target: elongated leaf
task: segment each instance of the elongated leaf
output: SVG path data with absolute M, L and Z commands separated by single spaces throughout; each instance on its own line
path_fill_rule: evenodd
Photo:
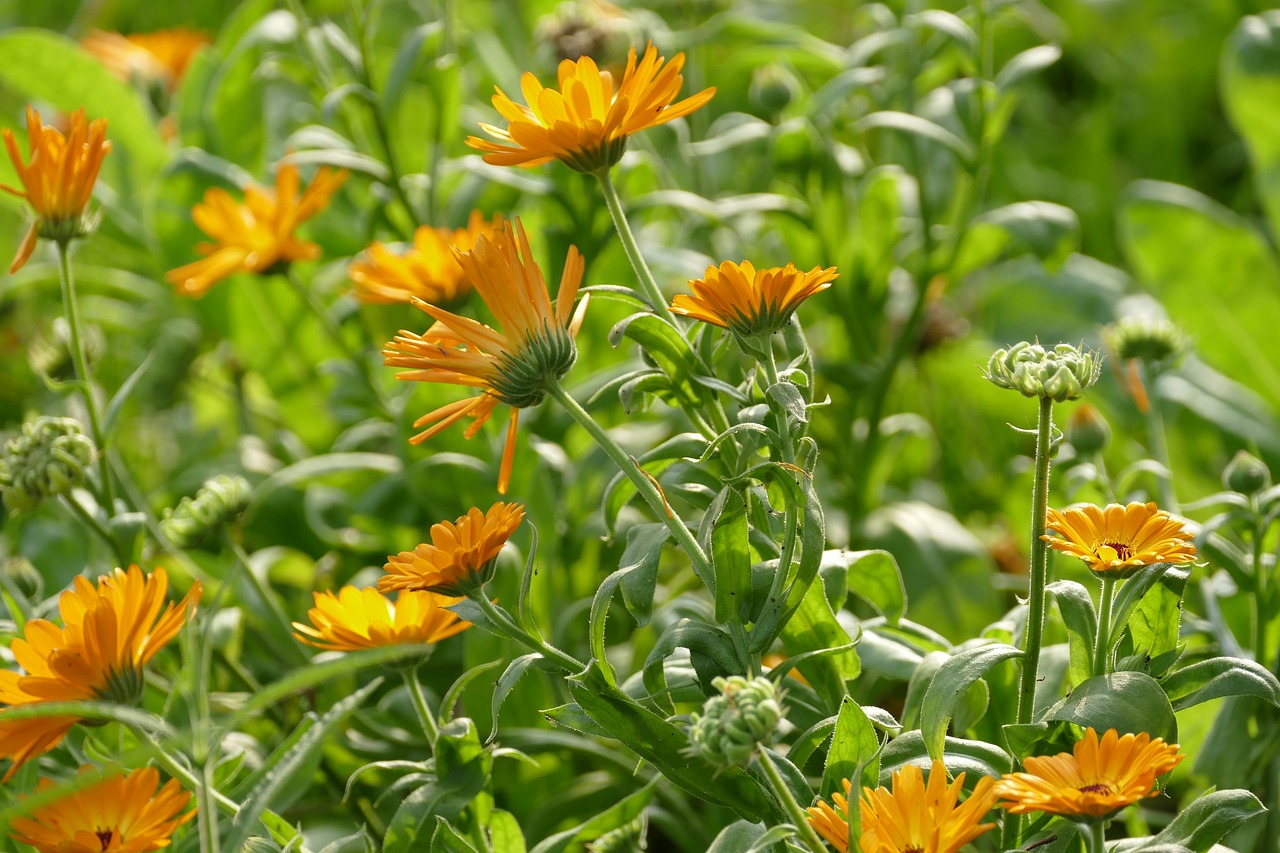
M 1122 638 L 1126 626 L 1141 600 L 1161 579 L 1167 572 L 1177 572 L 1185 577 L 1189 572 L 1188 568 L 1161 563 L 1147 567 L 1125 581 L 1117 593 L 1113 609 L 1110 647 L 1113 651 Z
M 1160 683 L 1176 712 L 1209 700 L 1229 696 L 1256 696 L 1280 707 L 1280 680 L 1266 668 L 1249 659 L 1230 657 L 1218 657 L 1188 665 L 1167 675 Z
M 1009 60 L 996 76 L 995 82 L 1000 89 L 1004 90 L 1014 87 L 1026 77 L 1055 63 L 1062 56 L 1062 49 L 1056 45 L 1047 44 L 1034 47 L 1017 54 Z
M 625 606 L 640 627 L 647 624 L 651 614 L 662 548 L 672 535 L 664 523 L 639 524 L 627 531 L 627 543 L 619 563 L 619 570 L 624 573 L 620 582 L 620 589 Z
M 489 778 L 492 766 L 492 753 L 481 744 L 473 722 L 465 718 L 457 718 L 441 729 L 436 745 L 437 779 L 417 789 L 402 802 L 388 825 L 383 844 L 383 853 L 414 853 L 425 848 L 425 843 L 437 830 L 437 817 L 454 822 L 464 809 L 483 789 Z
M 1043 720 L 1057 720 L 1071 722 L 1083 727 L 1092 727 L 1100 734 L 1114 727 L 1120 734 L 1146 732 L 1153 737 L 1161 737 L 1168 743 L 1177 743 L 1177 722 L 1165 692 L 1156 681 L 1146 674 L 1137 672 L 1118 672 L 1107 675 L 1095 676 L 1080 684 L 1069 696 L 1048 709 L 1043 716 Z
M 811 585 L 804 600 L 783 628 L 782 638 L 789 654 L 797 655 L 814 651 L 851 646 L 850 637 L 831 610 L 821 585 Z M 844 652 L 807 659 L 798 666 L 807 679 L 831 709 L 838 707 L 846 692 L 846 681 L 855 679 L 861 671 L 861 663 L 855 650 L 851 648 Z
M 667 684 L 663 663 L 677 648 L 688 648 L 691 653 L 704 655 L 714 664 L 721 674 L 731 674 L 739 671 L 740 665 L 730 635 L 715 626 L 691 619 L 681 619 L 664 631 L 646 659 L 643 670 L 644 683 L 650 694 L 673 711 L 670 698 L 666 696 Z M 601 666 L 602 675 L 608 676 Z
M 255 491 L 249 514 L 271 493 L 277 489 L 318 477 L 347 472 L 361 471 L 391 475 L 400 474 L 403 469 L 403 462 L 397 457 L 385 454 L 365 452 L 346 452 L 325 454 L 301 460 L 277 472 L 262 482 Z
M 796 737 L 793 741 L 788 752 L 788 758 L 798 767 L 803 768 L 818 748 L 832 736 L 837 720 L 837 716 L 831 716 L 819 721 Z
M 531 853 L 562 853 L 574 843 L 592 841 L 609 832 L 624 826 L 637 818 L 654 796 L 656 777 L 639 790 L 626 797 L 604 812 L 594 817 L 575 828 L 558 833 L 547 838 L 534 847 Z
M 866 601 L 892 625 L 896 625 L 906 612 L 907 598 L 901 571 L 893 555 L 884 550 L 866 550 L 860 551 L 827 552 L 827 560 L 833 552 L 840 554 L 839 559 L 846 562 L 848 573 L 847 582 L 849 591 Z
M 775 826 L 767 829 L 763 823 L 740 820 L 720 831 L 706 853 L 754 853 L 775 849 L 775 845 L 794 834 L 794 830 L 788 825 Z
M 1097 616 L 1091 596 L 1082 585 L 1074 581 L 1060 580 L 1047 585 L 1045 590 L 1052 595 L 1057 605 L 1067 631 L 1070 660 L 1068 670 L 1069 685 L 1075 685 L 1081 683 L 1092 675 L 1092 661 L 1097 632 Z
M 965 162 L 971 162 L 975 154 L 972 145 L 949 130 L 930 120 L 913 114 L 896 111 L 880 111 L 866 115 L 855 123 L 854 129 L 860 131 L 876 128 L 892 129 L 907 133 L 939 143 L 950 150 Z
M 1158 678 L 1172 661 L 1173 654 L 1178 647 L 1182 608 L 1183 593 L 1191 569 L 1175 567 L 1163 574 L 1158 582 L 1141 599 L 1126 624 L 1132 641 L 1133 655 L 1142 657 L 1146 672 Z
M 498 731 L 499 713 L 502 705 L 523 674 L 533 668 L 537 667 L 558 672 L 558 666 L 547 662 L 540 653 L 530 653 L 512 660 L 495 684 L 491 704 L 492 729 L 486 742 L 491 743 L 496 739 Z
M 140 709 L 103 701 L 51 701 L 9 706 L 0 710 L 0 720 L 11 722 L 58 717 L 74 717 L 79 719 L 108 722 L 115 721 L 167 736 L 173 736 L 174 731 L 162 718 Z
M 950 773 L 966 772 L 972 782 L 975 774 L 998 778 L 1012 770 L 1012 760 L 1008 753 L 996 746 L 983 742 L 951 737 L 946 737 L 941 757 Z M 930 767 L 932 760 L 919 730 L 904 733 L 887 744 L 881 755 L 880 784 L 886 786 L 891 782 L 892 773 L 911 763 L 926 768 Z
M 738 490 L 732 487 L 725 487 L 705 515 L 703 525 L 712 525 L 706 532 L 704 548 L 711 558 L 715 581 L 713 589 L 716 621 L 722 624 L 745 618 L 751 604 L 751 560 L 745 502 Z
M 840 780 L 848 779 L 852 781 L 854 790 L 860 790 L 860 786 L 876 787 L 879 783 L 879 739 L 870 720 L 858 704 L 850 697 L 846 696 L 840 706 L 824 770 L 819 796 L 829 799 L 832 793 L 845 793 Z
M 642 346 L 647 354 L 663 371 L 671 382 L 673 389 L 689 403 L 696 404 L 701 400 L 706 392 L 700 385 L 692 381 L 692 376 L 700 371 L 698 358 L 685 339 L 671 325 L 652 313 L 644 312 L 634 314 L 618 322 L 609 333 L 609 341 L 616 347 L 625 336 Z
M 495 808 L 490 814 L 489 839 L 493 853 L 526 853 L 527 849 L 523 833 L 516 818 L 510 812 Z
M 942 665 L 930 683 L 922 702 L 921 719 L 921 731 L 930 755 L 939 758 L 943 750 L 946 731 L 959 701 L 969 688 L 993 667 L 1001 662 L 1022 656 L 1022 650 L 1008 644 L 993 644 L 969 649 L 953 656 Z
M 1157 853 L 1161 850 L 1178 848 L 1196 853 L 1208 853 L 1228 833 L 1244 822 L 1263 814 L 1266 810 L 1255 795 L 1247 791 L 1236 789 L 1214 791 L 1199 797 L 1183 808 L 1165 828 L 1156 835 L 1143 841 L 1122 841 L 1113 848 L 1118 853 Z

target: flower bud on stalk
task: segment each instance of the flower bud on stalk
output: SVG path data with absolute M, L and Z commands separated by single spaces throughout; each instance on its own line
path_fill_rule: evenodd
M 1010 348 L 997 350 L 990 359 L 985 375 L 992 382 L 1000 387 L 1018 391 L 1025 396 L 1045 398 L 1060 402 L 1079 398 L 1085 390 L 1097 381 L 1101 368 L 1101 359 L 1097 354 L 1066 344 L 1060 344 L 1048 351 L 1043 346 L 1023 341 Z
M 766 746 L 772 742 L 774 730 L 784 715 L 776 687 L 767 677 L 748 679 L 738 675 L 727 678 L 719 677 L 711 682 L 723 695 L 711 697 L 704 705 L 702 714 L 693 713 L 689 732 L 690 742 L 694 752 L 714 764 L 721 766 L 741 765 L 749 762 L 759 746 Z
M 168 511 L 161 523 L 162 532 L 179 548 L 197 547 L 215 537 L 226 527 L 235 522 L 248 506 L 252 490 L 247 480 L 239 476 L 218 475 L 204 483 L 194 498 L 183 498 L 176 508 Z
M 95 450 L 92 441 L 82 433 L 80 424 L 72 418 L 43 417 L 24 423 L 21 434 L 7 442 L 0 457 L 0 489 L 8 506 L 18 512 L 33 510 L 46 499 L 69 493 L 84 482 L 86 468 L 92 460 Z
M 1104 331 L 1103 335 L 1109 349 L 1122 361 L 1133 359 L 1156 363 L 1171 359 L 1180 353 L 1186 346 L 1186 338 L 1178 328 L 1166 318 L 1141 315 L 1131 315 L 1120 319 Z
M 1109 446 L 1112 436 L 1111 428 L 1105 418 L 1093 407 L 1087 404 L 1081 404 L 1072 414 L 1067 426 L 1066 435 L 1067 439 L 1080 455 L 1087 456 L 1102 452 Z
M 1225 487 L 1244 495 L 1252 495 L 1270 486 L 1271 478 L 1269 469 L 1264 462 L 1246 451 L 1241 450 L 1233 458 L 1223 471 L 1222 479 Z

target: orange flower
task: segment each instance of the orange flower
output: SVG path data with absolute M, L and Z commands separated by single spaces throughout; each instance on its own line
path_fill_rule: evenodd
M 470 439 L 489 418 L 500 401 L 512 407 L 498 483 L 499 494 L 507 493 L 514 453 L 519 409 L 541 403 L 549 383 L 566 374 L 576 359 L 575 337 L 588 301 L 585 297 L 574 312 L 573 305 L 586 264 L 574 246 L 569 249 L 554 309 L 541 270 L 533 258 L 526 233 L 519 221 L 504 224 L 491 235 L 481 235 L 470 252 L 454 252 L 465 274 L 497 320 L 502 332 L 410 296 L 410 302 L 438 321 L 422 335 L 402 330 L 383 350 L 385 365 L 408 368 L 396 378 L 480 388 L 481 394 L 440 407 L 415 421 L 415 428 L 429 427 L 409 440 L 417 445 L 466 417 L 474 419 L 463 434 Z
M 66 136 L 56 129 L 42 124 L 39 113 L 29 106 L 26 111 L 30 159 L 24 164 L 13 131 L 4 129 L 2 137 L 23 189 L 19 189 L 0 184 L 0 189 L 27 200 L 37 216 L 24 237 L 9 270 L 11 274 L 17 272 L 34 252 L 38 236 L 64 243 L 88 233 L 92 226 L 85 213 L 104 158 L 111 150 L 111 143 L 106 140 L 106 119 L 87 120 L 83 109 L 76 110 L 69 116 L 69 130 Z
M 757 270 L 748 260 L 738 264 L 726 260 L 718 266 L 708 266 L 702 279 L 688 281 L 694 295 L 680 294 L 674 297 L 670 307 L 673 312 L 727 329 L 745 337 L 761 334 L 769 334 L 785 326 L 800 303 L 811 296 L 827 288 L 838 275 L 834 268 L 815 267 L 804 274 L 793 265 Z
M 1111 504 L 1104 509 L 1091 505 L 1061 511 L 1049 509 L 1045 527 L 1055 535 L 1046 534 L 1041 537 L 1054 549 L 1080 557 L 1096 575 L 1124 578 L 1147 566 L 1159 563 L 1186 563 L 1195 561 L 1197 550 L 1191 542 L 1193 535 L 1180 520 L 1157 508 L 1155 503 L 1132 502 L 1127 505 Z
M 959 773 L 954 781 L 948 784 L 946 768 L 941 761 L 934 761 L 926 788 L 921 767 L 908 764 L 892 775 L 892 789 L 863 787 L 861 807 L 862 827 L 859 845 L 863 853 L 955 853 L 966 844 L 995 827 L 996 823 L 979 823 L 995 802 L 994 780 L 983 776 L 963 804 L 958 804 L 965 774 Z M 848 803 L 845 795 L 832 794 L 833 807 L 822 801 L 809 809 L 809 824 L 841 853 L 848 853 Z M 850 792 L 851 782 L 847 779 L 841 781 L 847 796 Z
M 377 241 L 368 247 L 366 259 L 353 262 L 349 269 L 349 276 L 355 284 L 355 296 L 361 301 L 371 303 L 408 303 L 411 297 L 417 297 L 429 303 L 446 305 L 458 302 L 470 292 L 472 285 L 453 254 L 452 247 L 464 252 L 472 250 L 481 235 L 490 235 L 501 226 L 502 216 L 495 216 L 492 222 L 486 221 L 479 211 L 473 211 L 466 227 L 455 229 L 420 226 L 416 231 L 412 247 L 402 253 L 397 253 Z
M 210 42 L 209 37 L 203 33 L 176 27 L 151 33 L 127 35 L 94 29 L 83 39 L 81 46 L 118 78 L 126 82 L 159 83 L 169 93 L 176 89 L 196 53 Z
M 202 594 L 198 581 L 176 607 L 171 601 L 162 614 L 169 581 L 163 568 L 145 577 L 136 565 L 99 578 L 96 589 L 86 578 L 76 577 L 73 589 L 63 593 L 59 601 L 63 628 L 40 618 L 27 621 L 23 638 L 12 640 L 11 652 L 26 674 L 0 669 L 0 704 L 11 707 L 41 702 L 101 699 L 124 704 L 135 704 L 143 693 L 143 668 L 160 649 L 174 637 L 192 613 Z M 0 756 L 10 756 L 14 762 L 5 777 L 6 782 L 23 763 L 55 747 L 79 719 L 71 716 L 8 720 L 0 707 Z
M 498 554 L 525 517 L 522 505 L 497 502 L 486 513 L 475 507 L 454 522 L 443 521 L 433 525 L 430 532 L 431 542 L 418 545 L 416 549 L 390 557 L 384 568 L 387 573 L 378 582 L 378 589 L 384 592 L 399 590 L 423 590 L 448 596 L 462 596 L 479 589 L 492 578 Z
M 1153 792 L 1156 778 L 1174 768 L 1183 758 L 1178 745 L 1165 744 L 1161 738 L 1151 739 L 1148 733 L 1118 735 L 1115 729 L 1107 730 L 1100 741 L 1094 728 L 1088 728 L 1084 737 L 1074 745 L 1073 752 L 1041 757 L 1032 756 L 1023 760 L 1026 772 L 1007 774 L 995 786 L 995 794 L 1002 799 L 999 806 L 1016 815 L 1036 811 L 1080 818 L 1104 818 L 1123 807 L 1147 797 Z
M 506 130 L 481 122 L 480 127 L 498 143 L 470 136 L 466 144 L 485 152 L 484 161 L 497 165 L 518 165 L 530 167 L 558 159 L 577 171 L 591 173 L 609 168 L 621 158 L 629 135 L 691 113 L 708 102 L 716 91 L 713 87 L 673 104 L 681 88 L 684 53 L 677 53 L 668 64 L 651 43 L 638 63 L 635 48 L 631 49 L 621 83 L 615 88 L 611 73 L 600 70 L 591 57 L 562 61 L 558 67 L 559 90 L 544 88 L 531 71 L 521 77 L 521 89 L 528 106 L 516 103 L 497 87 L 492 103 L 509 125 Z
M 295 622 L 293 626 L 300 641 L 325 650 L 347 651 L 403 644 L 428 644 L 440 642 L 469 628 L 471 624 L 445 608 L 461 599 L 423 591 L 402 591 L 394 603 L 373 588 L 360 589 L 345 585 L 336 596 L 333 592 L 314 593 L 316 607 L 309 610 L 308 617 L 314 627 Z
M 297 167 L 290 163 L 282 163 L 277 167 L 275 189 L 253 186 L 246 188 L 244 203 L 237 203 L 228 192 L 220 188 L 210 188 L 192 211 L 193 220 L 215 242 L 202 244 L 197 248 L 206 258 L 170 271 L 165 278 L 176 286 L 180 294 L 197 298 L 204 295 L 215 283 L 237 272 L 270 273 L 280 265 L 319 257 L 320 249 L 316 244 L 300 239 L 294 234 L 301 223 L 324 210 L 332 196 L 348 178 L 348 171 L 322 167 L 299 197 L 300 177 Z
M 11 836 L 19 842 L 33 846 L 41 853 L 142 853 L 168 847 L 175 828 L 195 817 L 195 809 L 181 815 L 192 795 L 182 789 L 176 780 L 171 780 L 158 790 L 159 774 L 155 768 L 145 767 L 130 772 L 110 771 L 76 791 L 30 811 L 29 815 L 13 818 Z M 37 794 L 53 787 L 54 783 L 47 778 L 39 780 Z M 97 775 L 97 770 L 86 764 L 80 771 L 83 776 Z

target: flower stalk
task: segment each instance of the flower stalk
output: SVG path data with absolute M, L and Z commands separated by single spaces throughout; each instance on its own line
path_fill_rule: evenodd
M 1118 578 L 1106 577 L 1102 581 L 1101 597 L 1098 615 L 1098 625 L 1092 672 L 1093 676 L 1109 674 L 1110 670 L 1111 623 L 1115 590 Z
M 639 248 L 638 243 L 630 227 L 623 205 L 611 177 L 609 169 L 605 168 L 596 173 L 598 178 L 602 193 L 624 250 L 636 275 L 645 299 L 649 302 L 653 311 L 683 333 L 683 328 L 668 307 L 668 303 L 661 291 Z
M 402 671 L 404 681 L 416 714 L 422 726 L 428 742 L 431 753 L 434 754 L 436 741 L 438 737 L 439 729 L 434 717 L 427 703 L 418 677 L 416 667 L 407 667 Z
M 1043 395 L 1039 400 L 1038 421 L 1032 503 L 1031 550 L 1029 570 L 1028 613 L 1024 641 L 1024 657 L 1019 692 L 1016 721 L 1020 724 L 1031 723 L 1034 710 L 1035 691 L 1045 616 L 1048 546 L 1044 538 L 1048 508 L 1049 471 L 1050 467 L 1053 399 Z
M 787 813 L 799 836 L 811 853 L 827 853 L 827 849 L 809 822 L 806 814 L 795 799 L 770 756 L 767 749 L 760 749 L 759 754 L 759 762 L 770 785 L 772 791 Z
M 537 652 L 555 663 L 568 672 L 576 674 L 586 669 L 586 665 L 564 652 L 522 629 L 509 614 L 492 603 L 481 589 L 468 596 L 469 600 L 477 604 L 495 630 Z

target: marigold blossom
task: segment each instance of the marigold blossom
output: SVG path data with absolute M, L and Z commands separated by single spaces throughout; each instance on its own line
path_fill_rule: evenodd
M 1047 533 L 1041 537 L 1053 548 L 1080 558 L 1098 576 L 1124 578 L 1147 566 L 1159 563 L 1186 563 L 1194 561 L 1197 551 L 1191 541 L 1194 535 L 1184 527 L 1184 522 L 1157 508 L 1155 503 L 1132 502 L 1127 505 L 1111 504 L 1104 508 L 1090 505 L 1060 511 L 1049 508 L 1046 525 Z
M 195 817 L 195 809 L 182 814 L 192 795 L 183 790 L 176 780 L 171 780 L 157 790 L 160 775 L 154 767 L 144 767 L 128 773 L 112 772 L 59 799 L 33 809 L 26 815 L 12 819 L 11 835 L 16 841 L 33 846 L 41 853 L 143 853 L 167 847 L 176 828 Z M 47 778 L 38 783 L 37 794 L 53 787 L 55 783 Z M 81 774 L 97 774 L 92 766 L 81 767 Z
M 1000 807 L 1016 815 L 1036 811 L 1079 818 L 1103 818 L 1152 794 L 1157 777 L 1173 769 L 1184 758 L 1176 744 L 1167 744 L 1160 738 L 1153 739 L 1146 733 L 1118 735 L 1115 729 L 1108 730 L 1100 739 L 1093 728 L 1088 728 L 1083 738 L 1076 743 L 1071 753 L 1026 758 L 1023 763 L 1026 772 L 1007 774 L 995 786 L 995 794 L 1001 798 Z
M 472 285 L 453 253 L 453 247 L 464 252 L 472 250 L 481 235 L 490 235 L 501 226 L 501 215 L 488 222 L 479 211 L 473 211 L 466 227 L 456 229 L 421 226 L 416 230 L 412 246 L 402 252 L 397 252 L 377 241 L 370 245 L 363 259 L 352 261 L 348 273 L 355 286 L 354 295 L 362 302 L 388 304 L 409 302 L 412 296 L 432 304 L 448 305 L 459 301 L 471 292 Z
M 169 578 L 161 567 L 146 577 L 136 565 L 99 578 L 97 586 L 78 576 L 72 589 L 63 593 L 59 601 L 63 628 L 41 618 L 27 621 L 22 638 L 13 639 L 10 649 L 25 674 L 0 669 L 0 705 L 14 707 L 38 702 L 100 699 L 125 704 L 137 703 L 144 687 L 143 669 L 155 654 L 179 632 L 200 599 L 202 588 L 198 581 L 179 604 L 165 604 Z M 14 759 L 5 781 L 25 762 L 55 747 L 80 718 L 56 717 L 5 720 L 5 708 L 0 708 L 0 755 Z
M 410 301 L 437 322 L 422 335 L 403 330 L 383 350 L 384 364 L 408 369 L 397 374 L 397 379 L 449 384 L 481 389 L 481 394 L 444 405 L 416 420 L 414 428 L 427 428 L 409 440 L 417 445 L 466 417 L 474 419 L 463 434 L 469 439 L 476 434 L 500 402 L 512 407 L 499 475 L 498 492 L 506 494 L 514 456 L 519 409 L 540 404 L 550 383 L 567 373 L 576 359 L 575 338 L 588 302 L 585 297 L 574 312 L 574 301 L 586 266 L 575 246 L 569 248 L 554 309 L 540 268 L 534 260 L 526 233 L 518 220 L 505 224 L 491 235 L 480 235 L 472 251 L 454 253 L 462 269 L 498 322 L 500 331 L 412 296 Z
M 994 780 L 987 777 L 980 778 L 963 804 L 959 800 L 966 773 L 961 773 L 948 784 L 946 768 L 941 761 L 934 761 L 926 787 L 922 768 L 908 764 L 892 775 L 892 789 L 863 787 L 861 807 L 862 830 L 859 843 L 862 853 L 955 853 L 966 844 L 995 827 L 996 823 L 979 823 L 995 803 Z M 833 806 L 822 801 L 808 809 L 810 825 L 840 853 L 848 853 L 848 796 L 852 783 L 847 779 L 842 781 L 846 796 L 832 794 Z
M 173 28 L 153 32 L 127 35 L 101 30 L 92 30 L 81 42 L 82 47 L 116 77 L 127 82 L 160 83 L 168 93 L 176 89 L 194 56 L 210 42 L 209 36 L 201 32 L 180 28 Z
M 165 278 L 183 295 L 197 298 L 204 295 L 214 284 L 233 274 L 243 272 L 265 274 L 294 261 L 319 257 L 320 248 L 315 244 L 298 238 L 295 233 L 300 224 L 324 210 L 333 195 L 347 179 L 348 171 L 321 167 L 300 196 L 300 175 L 296 165 L 282 162 L 277 168 L 274 188 L 246 187 L 243 203 L 238 203 L 224 188 L 210 188 L 192 211 L 193 221 L 214 241 L 197 246 L 204 258 L 170 271 Z
M 801 302 L 827 288 L 838 275 L 834 267 L 827 268 L 815 267 L 807 272 L 800 272 L 794 264 L 757 270 L 748 260 L 739 264 L 727 260 L 718 266 L 708 266 L 703 278 L 687 282 L 694 294 L 677 294 L 670 305 L 672 311 L 734 332 L 745 337 L 774 332 L 786 325 Z
M 430 592 L 402 591 L 393 603 L 376 589 L 344 586 L 336 596 L 333 592 L 314 592 L 315 607 L 307 611 L 311 626 L 293 622 L 299 641 L 326 650 L 347 651 L 405 644 L 433 644 L 468 629 L 472 625 L 445 607 L 462 600 Z
M 497 502 L 486 513 L 475 507 L 454 522 L 444 521 L 434 524 L 430 532 L 431 542 L 418 545 L 413 551 L 402 552 L 389 558 L 384 568 L 387 573 L 379 580 L 377 588 L 385 593 L 395 590 L 423 590 L 449 596 L 460 596 L 477 591 L 492 577 L 499 552 L 521 523 L 525 513 L 522 505 Z
M 6 128 L 2 133 L 5 145 L 21 184 L 21 189 L 0 184 L 0 189 L 27 201 L 37 216 L 24 236 L 9 270 L 11 274 L 17 272 L 32 255 L 39 237 L 64 243 L 88 233 L 92 226 L 85 215 L 103 160 L 112 147 L 106 137 L 107 119 L 87 120 L 84 109 L 77 110 L 70 115 L 67 135 L 42 123 L 39 113 L 28 105 L 26 112 L 30 160 L 24 164 L 14 133 Z
M 629 135 L 692 113 L 712 99 L 716 90 L 712 87 L 673 104 L 681 89 L 684 54 L 679 52 L 668 63 L 651 43 L 640 60 L 632 47 L 621 81 L 615 86 L 611 73 L 601 70 L 590 57 L 562 61 L 558 68 L 558 89 L 544 87 L 532 72 L 524 72 L 520 86 L 527 105 L 518 104 L 497 87 L 491 103 L 508 123 L 506 130 L 483 122 L 479 126 L 497 142 L 469 136 L 467 144 L 485 153 L 484 161 L 497 165 L 535 166 L 558 159 L 577 171 L 591 173 L 609 168 L 621 158 Z

